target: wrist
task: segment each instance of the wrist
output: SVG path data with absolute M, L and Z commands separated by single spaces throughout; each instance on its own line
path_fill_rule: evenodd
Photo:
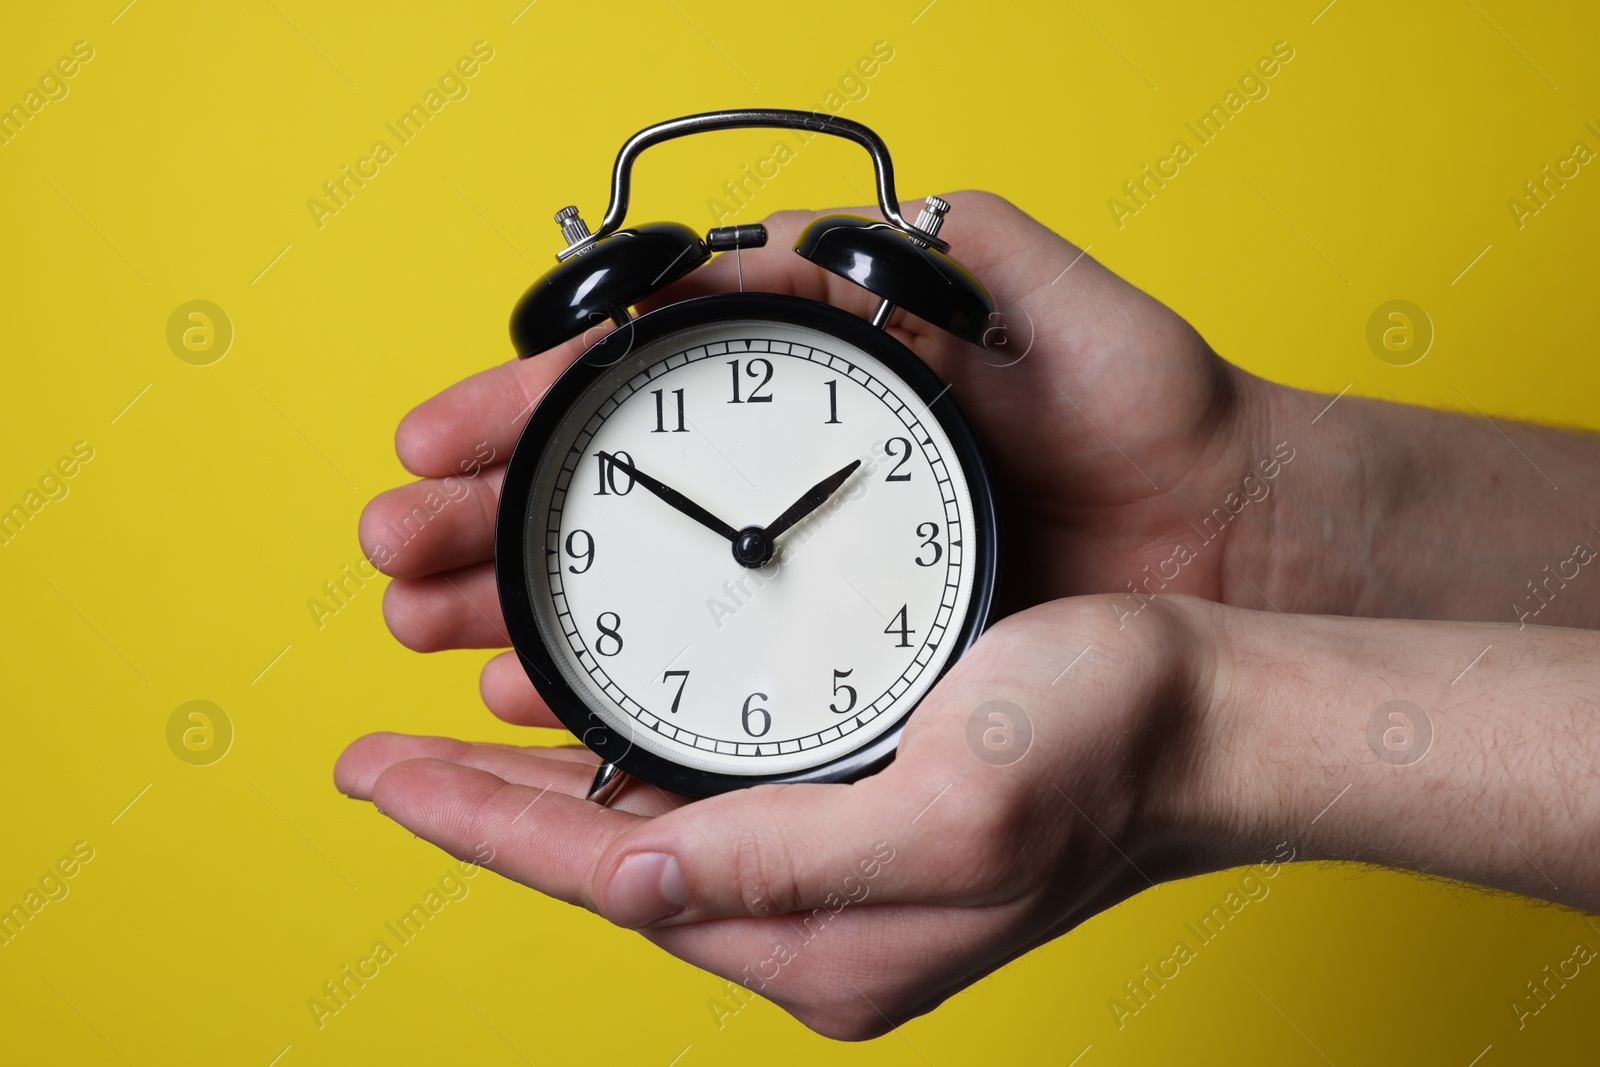
M 1272 819 L 1263 817 L 1268 803 L 1254 791 L 1242 792 L 1239 784 L 1257 775 L 1241 747 L 1256 743 L 1249 733 L 1254 724 L 1233 695 L 1241 683 L 1230 620 L 1247 613 L 1194 596 L 1162 596 L 1150 602 L 1161 636 L 1160 649 L 1150 654 L 1168 663 L 1179 682 L 1162 695 L 1167 707 L 1160 708 L 1152 730 L 1160 734 L 1161 756 L 1142 767 L 1147 803 L 1138 814 L 1142 860 L 1163 881 L 1216 871 L 1255 861 L 1272 853 L 1265 845 Z
M 1599 691 L 1600 634 L 1560 629 L 1434 622 L 1298 617 L 1191 602 L 1172 605 L 1189 618 L 1196 664 L 1189 773 L 1179 778 L 1169 815 L 1177 838 L 1188 842 L 1198 871 L 1287 858 L 1349 861 L 1410 869 L 1587 908 L 1597 907 L 1595 823 L 1600 819 L 1600 734 L 1590 726 Z
M 1222 577 L 1224 602 L 1242 607 L 1300 613 L 1358 614 L 1366 600 L 1371 532 L 1378 524 L 1388 492 L 1382 482 L 1386 468 L 1374 468 L 1367 459 L 1375 445 L 1383 452 L 1375 427 L 1350 414 L 1361 402 L 1347 396 L 1315 393 L 1284 386 L 1239 371 L 1240 435 L 1246 440 L 1253 474 L 1265 498 L 1244 513 Z
M 1342 821 L 1319 817 L 1355 778 L 1379 761 L 1367 744 L 1366 714 L 1394 695 L 1392 683 L 1361 653 L 1368 640 L 1360 631 L 1363 626 L 1390 628 L 1407 624 L 1287 616 L 1270 610 L 1252 611 L 1190 597 L 1163 597 L 1164 614 L 1182 635 L 1187 712 L 1182 721 L 1182 742 L 1168 762 L 1152 827 L 1178 861 L 1175 877 L 1288 858 L 1357 859 L 1340 835 L 1327 833 Z M 1369 780 L 1365 802 L 1384 803 Z
M 1383 618 L 1482 620 L 1558 626 L 1600 627 L 1600 600 L 1578 583 L 1600 544 L 1600 532 L 1575 502 L 1592 496 L 1599 483 L 1600 438 L 1338 394 L 1321 394 L 1280 386 L 1238 371 L 1239 431 L 1253 455 L 1292 454 L 1265 498 L 1245 509 L 1235 524 L 1221 579 L 1223 602 L 1249 608 Z

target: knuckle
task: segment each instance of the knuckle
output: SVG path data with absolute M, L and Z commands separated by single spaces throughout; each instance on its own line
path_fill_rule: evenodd
M 787 846 L 780 840 L 763 836 L 754 830 L 742 830 L 735 837 L 730 855 L 738 880 L 737 887 L 741 904 L 750 916 L 764 916 L 784 914 L 797 910 L 801 905 L 801 893 Z
M 799 209 L 784 209 L 770 213 L 767 217 L 767 221 L 775 228 L 796 228 L 817 217 L 817 212 Z
M 519 360 L 507 365 L 510 372 L 496 378 L 501 394 L 499 402 L 516 415 L 518 425 L 525 423 L 535 405 L 542 397 L 550 383 L 547 361 Z M 553 350 L 565 356 L 576 356 L 596 340 L 586 333 L 578 339 L 570 340 Z M 567 350 L 576 340 L 577 346 Z
M 503 479 L 503 473 L 495 476 L 485 473 L 480 477 L 469 479 L 463 479 L 467 496 L 474 500 L 477 511 L 477 516 L 473 526 L 486 529 L 492 532 L 496 521 L 500 495 L 500 484 Z
M 820 217 L 820 212 L 795 209 L 787 209 L 774 212 L 767 216 L 765 223 L 771 235 L 786 240 L 790 236 L 797 233 L 811 222 Z M 773 241 L 769 240 L 769 244 L 783 243 L 780 241 Z
M 1029 831 L 1029 808 L 1010 789 L 989 795 L 982 806 L 967 817 L 967 825 L 961 833 L 965 845 L 950 869 L 948 890 L 954 895 L 971 900 L 988 901 L 1002 895 L 1009 895 L 1022 886 L 1032 843 Z

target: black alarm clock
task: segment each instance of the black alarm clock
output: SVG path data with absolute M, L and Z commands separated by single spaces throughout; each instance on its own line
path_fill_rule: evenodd
M 589 795 L 605 804 L 628 775 L 678 793 L 700 797 L 760 783 L 852 781 L 886 765 L 917 702 L 986 629 L 997 580 L 998 546 L 993 484 L 978 438 L 945 384 L 885 328 L 896 307 L 980 345 L 994 308 L 983 286 L 951 258 L 938 234 L 948 203 L 932 196 L 913 225 L 898 211 L 889 152 L 875 132 L 854 121 L 802 111 L 753 109 L 697 114 L 649 126 L 626 141 L 615 162 L 610 203 L 599 230 L 591 234 L 573 206 L 555 215 L 567 245 L 514 309 L 510 331 L 519 356 L 532 357 L 611 319 L 616 325 L 566 369 L 536 406 L 509 461 L 496 522 L 496 578 L 508 634 L 532 683 L 556 716 L 602 760 Z M 769 293 L 742 292 L 694 297 L 634 317 L 634 304 L 724 252 L 764 245 L 767 233 L 759 224 L 714 228 L 704 236 L 670 221 L 624 229 L 632 162 L 649 146 L 691 133 L 748 127 L 801 129 L 855 140 L 873 156 L 882 221 L 842 214 L 820 217 L 802 232 L 794 251 L 882 298 L 870 320 L 816 301 Z

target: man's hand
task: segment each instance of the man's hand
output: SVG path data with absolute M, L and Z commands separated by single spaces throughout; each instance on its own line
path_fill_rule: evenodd
M 1124 631 L 1095 598 L 1038 607 L 997 625 L 920 706 L 893 765 L 851 785 L 762 786 L 689 803 L 635 780 L 608 810 L 583 799 L 596 759 L 584 750 L 477 745 L 441 738 L 372 734 L 349 747 L 335 770 L 338 787 L 460 858 L 491 853 L 490 869 L 643 933 L 667 951 L 770 998 L 820 1033 L 849 1040 L 870 1037 L 929 1009 L 978 977 L 1152 882 L 1215 866 L 1176 821 L 1191 806 L 1190 745 L 1208 702 L 1197 694 L 1205 679 L 1187 625 L 1165 606 L 1154 607 Z
M 1122 629 L 1099 596 L 1034 607 L 995 626 L 921 704 L 890 767 L 853 785 L 758 786 L 690 804 L 635 781 L 610 810 L 582 800 L 596 760 L 582 749 L 526 749 L 378 733 L 352 744 L 336 768 L 337 786 L 461 859 L 491 851 L 495 871 L 632 928 L 671 953 L 760 993 L 824 1035 L 869 1038 L 931 1008 L 984 974 L 1130 895 L 1164 880 L 1245 864 L 1321 857 L 1405 867 L 1600 910 L 1600 728 L 1600 634 L 1534 627 L 1302 618 L 1227 608 L 1190 598 L 1162 598 Z

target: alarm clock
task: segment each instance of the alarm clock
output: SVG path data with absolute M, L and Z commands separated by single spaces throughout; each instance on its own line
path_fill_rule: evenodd
M 556 214 L 566 246 L 514 308 L 510 332 L 519 356 L 532 357 L 609 321 L 616 324 L 564 371 L 533 410 L 509 461 L 496 519 L 495 576 L 508 634 L 528 677 L 554 714 L 601 759 L 589 796 L 606 804 L 629 775 L 682 795 L 705 796 L 755 784 L 848 781 L 884 767 L 918 701 L 983 632 L 991 616 L 999 562 L 994 486 L 978 439 L 946 384 L 885 328 L 897 307 L 978 345 L 994 311 L 988 294 L 937 235 L 950 204 L 931 196 L 913 225 L 898 212 L 890 154 L 879 136 L 860 123 L 798 110 L 746 109 L 692 115 L 649 126 L 625 142 L 614 164 L 609 209 L 592 234 L 574 206 Z M 671 221 L 623 229 L 633 163 L 643 149 L 689 133 L 767 126 L 835 135 L 860 143 L 873 158 L 881 220 L 842 214 L 822 216 L 805 228 L 793 251 L 881 298 L 871 319 L 795 296 L 744 291 L 691 298 L 634 316 L 634 305 L 712 258 L 766 244 L 762 225 L 717 226 L 704 235 Z

